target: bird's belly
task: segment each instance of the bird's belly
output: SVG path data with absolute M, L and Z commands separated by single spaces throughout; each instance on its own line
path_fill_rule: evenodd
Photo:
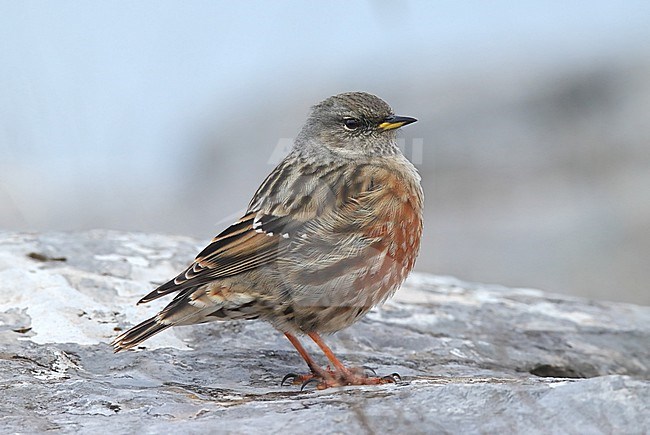
M 302 263 L 297 262 L 279 266 L 280 279 L 283 283 L 284 304 L 274 314 L 276 327 L 282 330 L 297 332 L 334 332 L 349 326 L 361 318 L 373 307 L 383 302 L 395 292 L 413 267 L 419 248 L 421 229 L 421 221 L 411 222 L 404 220 L 386 225 L 374 235 L 373 241 L 357 251 L 357 255 L 338 259 L 335 263 L 311 262 Z M 327 255 L 331 259 L 331 252 L 337 249 L 337 245 L 328 250 Z

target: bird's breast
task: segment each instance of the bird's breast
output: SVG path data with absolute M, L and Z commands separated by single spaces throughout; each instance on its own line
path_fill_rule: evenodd
M 389 168 L 376 168 L 369 174 L 359 173 L 366 181 L 356 183 L 366 189 L 362 194 L 356 195 L 331 215 L 317 217 L 304 228 L 302 233 L 296 234 L 288 255 L 280 261 L 278 266 L 291 309 L 291 316 L 298 329 L 304 331 L 334 332 L 348 326 L 360 318 L 373 307 L 392 295 L 413 268 L 419 250 L 422 231 L 422 192 L 417 177 L 403 171 L 394 171 Z

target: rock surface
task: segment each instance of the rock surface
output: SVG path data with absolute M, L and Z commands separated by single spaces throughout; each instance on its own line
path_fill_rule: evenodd
M 191 260 L 202 244 L 187 238 L 101 231 L 81 233 L 0 234 L 0 433 L 55 431 L 66 433 L 210 433 L 302 433 L 312 431 L 323 433 L 648 433 L 650 422 L 650 307 L 586 300 L 544 293 L 536 290 L 465 283 L 448 277 L 414 274 L 393 299 L 350 328 L 328 338 L 335 352 L 350 365 L 372 367 L 378 374 L 401 373 L 403 381 L 395 385 L 299 391 L 297 386 L 279 386 L 279 381 L 289 372 L 305 372 L 306 366 L 284 337 L 262 322 L 217 323 L 168 330 L 145 343 L 147 349 L 114 355 L 107 343 L 121 330 L 157 311 L 165 302 L 137 307 L 133 304 L 156 284 L 170 278 Z M 305 339 L 305 343 L 322 362 L 323 358 Z

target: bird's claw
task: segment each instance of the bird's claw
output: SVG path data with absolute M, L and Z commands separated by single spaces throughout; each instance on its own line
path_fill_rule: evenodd
M 303 382 L 302 382 L 300 390 L 302 392 L 308 385 L 312 383 L 316 383 L 317 385 L 316 384 L 317 389 L 322 383 L 322 380 L 319 379 L 315 377 L 310 377 L 312 378 L 307 379 Z
M 388 381 L 388 382 L 397 383 L 402 381 L 402 379 L 400 375 L 398 373 L 394 372 L 389 375 L 385 376 L 384 375 L 381 379 Z
M 397 373 L 392 373 L 389 375 L 381 377 L 376 376 L 374 370 L 364 366 L 362 369 L 354 369 L 346 374 L 330 370 L 318 374 L 314 373 L 303 375 L 298 375 L 294 373 L 287 374 L 281 381 L 281 386 L 292 384 L 300 384 L 300 391 L 304 391 L 310 384 L 316 384 L 316 389 L 320 390 L 332 387 L 356 385 L 377 385 L 389 383 L 397 383 L 402 381 L 401 376 Z M 373 376 L 369 376 L 364 370 L 372 372 Z
M 286 381 L 291 381 L 287 383 L 287 385 L 291 384 L 300 376 L 294 373 L 290 373 L 286 375 L 285 375 L 282 380 L 280 386 L 284 386 Z

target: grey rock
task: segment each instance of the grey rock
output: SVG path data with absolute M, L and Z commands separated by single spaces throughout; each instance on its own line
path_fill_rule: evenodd
M 121 330 L 152 314 L 164 304 L 134 307 L 136 301 L 156 284 L 168 279 L 191 260 L 202 244 L 189 238 L 102 231 L 79 233 L 0 233 L 0 433 L 29 433 L 53 430 L 64 433 L 244 433 L 380 433 L 647 433 L 650 429 L 650 307 L 566 297 L 533 290 L 461 282 L 455 278 L 413 274 L 394 298 L 358 323 L 328 339 L 335 352 L 350 365 L 371 367 L 379 374 L 400 373 L 402 381 L 394 385 L 337 388 L 321 391 L 278 385 L 285 373 L 306 371 L 304 363 L 283 336 L 263 322 L 220 323 L 171 329 L 145 343 L 145 349 L 114 355 L 108 343 Z M 305 341 L 316 357 L 324 359 Z

